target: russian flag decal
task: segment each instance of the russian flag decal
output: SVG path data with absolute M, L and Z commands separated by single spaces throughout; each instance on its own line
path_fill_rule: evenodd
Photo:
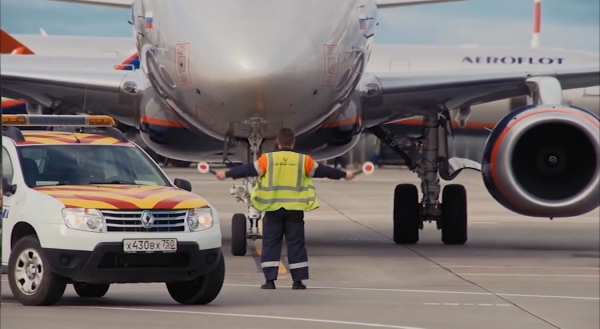
M 145 28 L 148 29 L 152 29 L 153 27 L 153 14 L 154 13 L 150 12 L 146 15 L 145 22 Z

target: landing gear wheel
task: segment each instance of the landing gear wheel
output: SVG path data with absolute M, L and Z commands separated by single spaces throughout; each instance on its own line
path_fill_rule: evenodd
M 189 305 L 203 305 L 211 303 L 219 294 L 223 285 L 225 277 L 225 266 L 223 253 L 220 253 L 218 264 L 214 270 L 192 281 L 180 282 L 166 283 L 167 289 L 171 297 L 180 304 Z
M 25 237 L 18 241 L 11 251 L 8 262 L 8 280 L 11 291 L 16 300 L 23 305 L 30 306 L 48 306 L 57 303 L 63 296 L 66 286 L 66 279 L 52 272 L 44 255 L 39 242 L 36 236 L 31 235 Z
M 191 164 L 191 162 L 179 160 L 171 159 L 170 159 L 167 161 L 175 167 L 180 168 L 189 168 Z
M 73 286 L 76 292 L 80 297 L 89 298 L 96 298 L 103 297 L 107 292 L 111 284 L 93 284 L 74 282 Z
M 400 184 L 395 187 L 394 196 L 393 223 L 393 239 L 396 244 L 415 244 L 419 241 L 420 218 L 419 209 L 418 190 L 416 186 L 411 184 Z
M 463 185 L 452 184 L 444 187 L 442 194 L 442 221 L 441 225 L 442 237 L 443 244 L 460 245 L 465 244 L 467 240 L 467 197 L 466 190 Z
M 247 220 L 245 214 L 233 214 L 231 226 L 231 251 L 234 256 L 245 256 L 247 251 Z

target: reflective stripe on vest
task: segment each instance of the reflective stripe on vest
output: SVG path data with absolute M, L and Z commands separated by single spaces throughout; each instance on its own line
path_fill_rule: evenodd
M 280 152 L 266 154 L 267 158 L 267 169 L 265 174 L 261 176 L 255 189 L 252 196 L 252 203 L 258 210 L 265 211 L 277 210 L 282 207 L 289 210 L 298 210 L 309 211 L 318 208 L 314 186 L 311 179 L 304 170 L 305 156 L 294 152 L 286 151 L 278 151 Z

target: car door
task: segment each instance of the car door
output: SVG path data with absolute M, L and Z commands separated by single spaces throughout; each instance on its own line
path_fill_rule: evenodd
M 7 184 L 2 189 L 3 196 L 2 203 L 2 265 L 7 264 L 10 251 L 10 238 L 12 230 L 20 217 L 19 212 L 19 205 L 23 203 L 27 189 L 22 180 L 22 175 L 20 169 L 19 161 L 14 146 L 6 145 L 10 143 L 3 143 L 2 150 L 2 180 L 5 180 Z M 16 184 L 16 192 L 12 194 L 9 187 Z

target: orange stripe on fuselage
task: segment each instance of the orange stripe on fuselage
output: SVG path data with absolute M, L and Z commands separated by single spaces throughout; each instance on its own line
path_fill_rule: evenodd
M 491 129 L 495 127 L 496 123 L 480 122 L 467 122 L 465 128 L 459 128 L 462 129 L 483 129 L 487 128 Z M 385 125 L 401 125 L 420 126 L 424 123 L 423 119 L 405 119 L 407 120 L 395 121 Z M 458 128 L 458 124 L 456 121 L 452 121 L 451 124 L 453 128 Z
M 499 136 L 492 150 L 490 158 L 490 170 L 493 181 L 504 197 L 508 199 L 508 201 L 515 205 L 524 211 L 528 211 L 533 212 L 533 211 L 525 207 L 508 193 L 506 191 L 499 177 L 497 165 L 498 155 L 501 143 L 510 130 L 517 124 L 523 120 L 534 115 L 542 113 L 550 113 L 554 112 L 572 114 L 583 118 L 591 122 L 595 125 L 600 128 L 600 124 L 577 110 L 555 109 L 538 109 L 519 117 L 515 120 L 511 120 L 504 130 Z
M 154 125 L 170 127 L 185 128 L 185 127 L 186 126 L 179 122 L 171 121 L 163 119 L 154 118 L 146 116 L 142 116 L 141 118 L 141 122 Z
M 1 106 L 3 109 L 6 108 L 16 106 L 24 105 L 25 103 L 24 101 L 16 100 L 4 100 L 1 102 Z
M 331 128 L 356 124 L 360 121 L 360 117 L 353 118 L 348 118 L 346 119 L 327 122 L 322 125 L 321 128 Z M 385 125 L 410 126 L 423 126 L 423 119 L 408 119 L 390 122 Z M 481 122 L 467 122 L 466 127 L 460 129 L 485 129 L 487 128 L 492 129 L 497 123 Z M 451 122 L 453 128 L 458 128 L 458 123 L 454 121 Z
M 154 118 L 146 116 L 142 116 L 140 122 L 154 125 L 167 127 L 186 128 L 182 123 L 163 119 Z M 362 118 L 359 117 L 352 118 L 349 118 L 327 122 L 321 125 L 321 128 L 332 128 L 345 126 L 358 124 Z M 482 130 L 487 128 L 492 129 L 497 123 L 481 122 L 467 122 L 466 127 L 460 129 L 478 129 Z M 419 126 L 423 125 L 423 119 L 407 119 L 405 120 L 396 121 L 385 124 L 388 125 L 396 125 L 400 126 L 404 125 L 409 126 Z M 458 128 L 458 123 L 452 120 L 451 124 L 453 128 Z

